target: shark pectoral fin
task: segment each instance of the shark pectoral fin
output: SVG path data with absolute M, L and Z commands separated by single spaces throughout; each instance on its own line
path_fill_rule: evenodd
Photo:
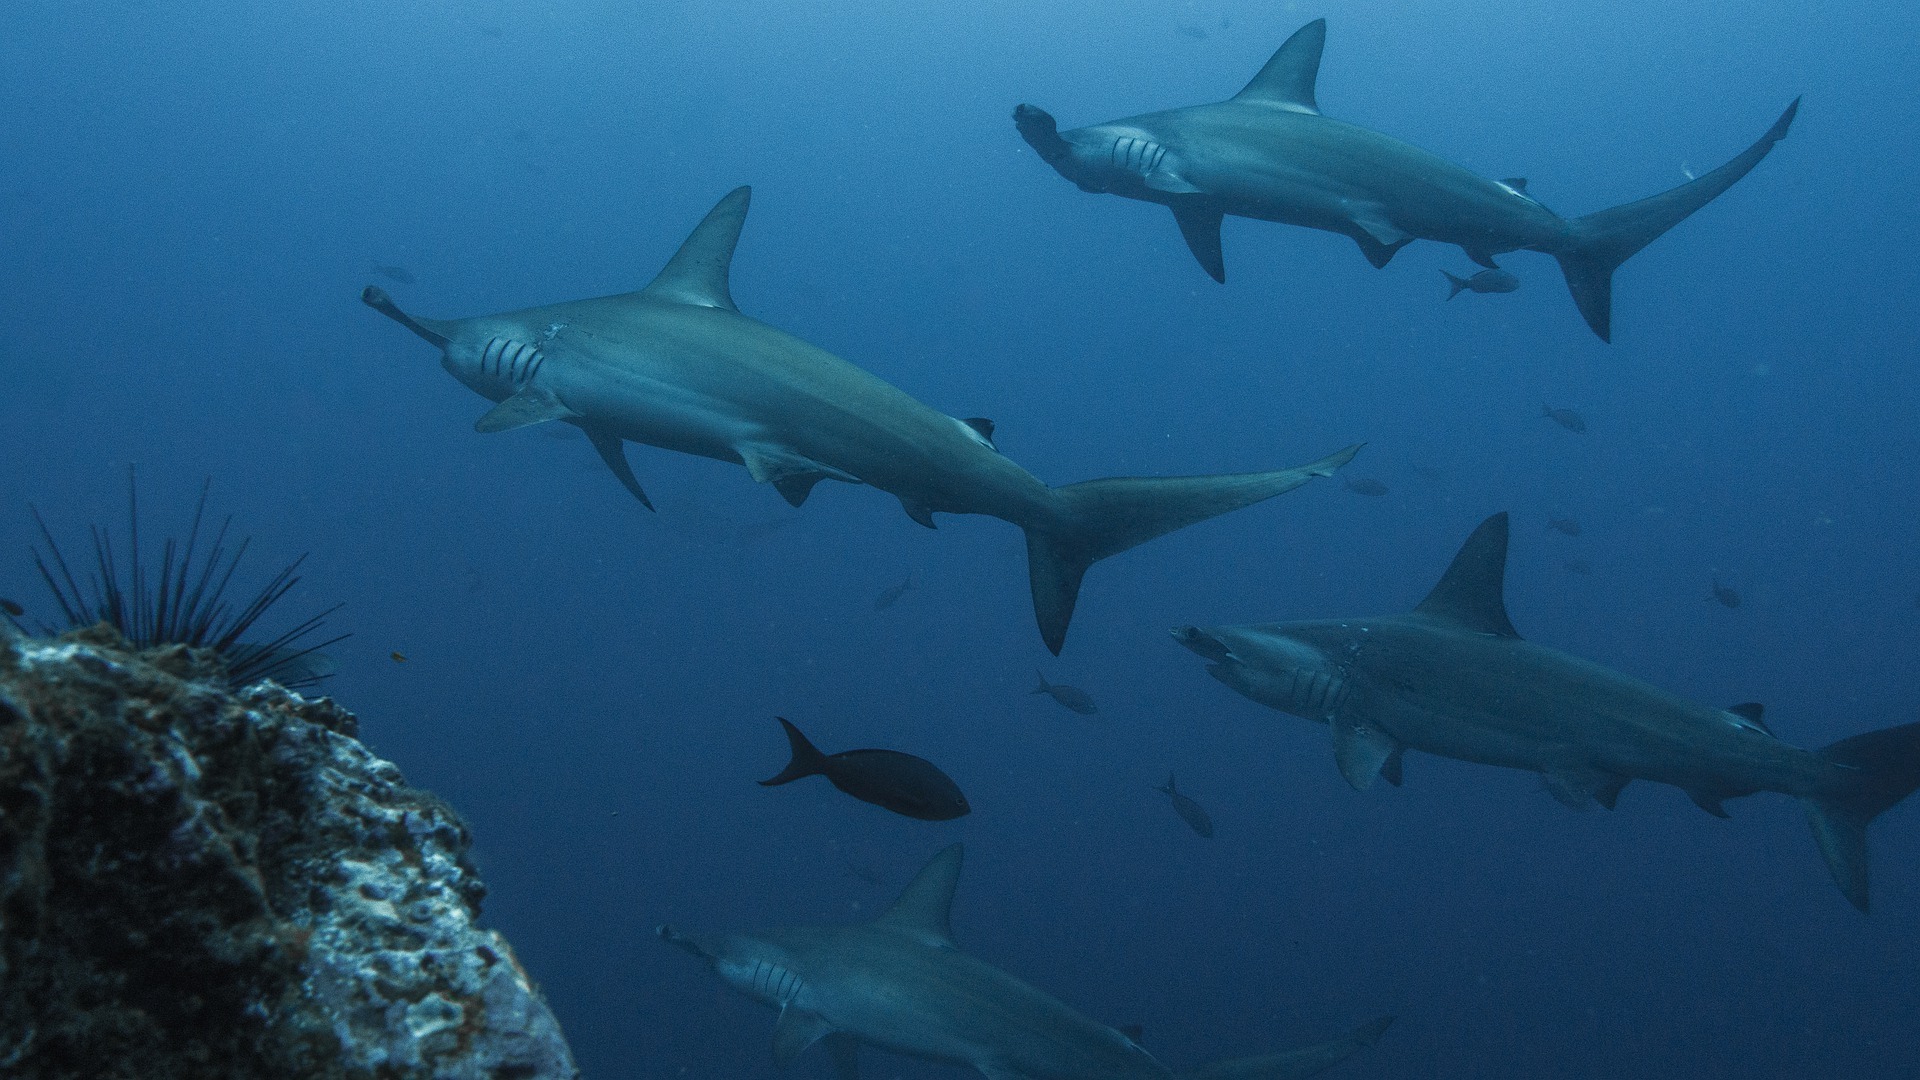
M 1701 809 L 1717 817 L 1725 819 L 1731 817 L 1722 804 L 1725 796 L 1712 792 L 1695 789 L 1688 789 L 1686 793 L 1693 802 Z
M 1174 200 L 1171 208 L 1182 235 L 1194 256 L 1206 272 L 1218 282 L 1225 284 L 1225 274 L 1221 231 L 1223 212 L 1217 203 L 1204 199 Z
M 1162 163 L 1144 175 L 1143 181 L 1149 189 L 1166 194 L 1184 196 L 1203 194 L 1203 190 L 1185 179 L 1168 160 L 1163 159 Z
M 621 438 L 602 429 L 591 427 L 583 427 L 591 444 L 624 487 L 650 511 L 655 509 L 653 505 L 636 478 L 625 455 Z
M 837 1032 L 825 1036 L 825 1043 L 833 1059 L 837 1080 L 859 1080 L 858 1041 L 853 1036 L 843 1033 Z
M 1403 785 L 1403 769 L 1404 747 L 1398 745 L 1382 765 L 1379 775 L 1395 788 Z
M 1383 244 L 1364 231 L 1357 231 L 1353 237 L 1365 256 L 1375 269 L 1384 269 L 1400 249 L 1413 239 L 1408 237 L 1392 244 Z
M 780 1013 L 773 1040 L 773 1056 L 776 1064 L 783 1068 L 787 1067 L 805 1050 L 815 1042 L 832 1033 L 833 1029 L 827 1021 L 818 1014 L 787 1005 Z
M 554 420 L 573 418 L 580 415 L 562 403 L 551 391 L 536 385 L 531 385 L 498 404 L 475 422 L 474 429 L 481 434 L 507 431 Z
M 1344 778 L 1357 790 L 1366 790 L 1381 773 L 1384 765 L 1401 751 L 1398 742 L 1378 727 L 1343 716 L 1335 716 L 1330 723 L 1333 735 L 1336 763 Z
M 902 496 L 900 500 L 904 510 L 913 521 L 929 529 L 938 529 L 932 515 L 932 510 L 926 503 L 910 500 Z

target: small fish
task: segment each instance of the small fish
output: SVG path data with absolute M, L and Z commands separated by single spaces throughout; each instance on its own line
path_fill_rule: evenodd
M 1464 291 L 1479 293 L 1511 293 L 1520 287 L 1520 280 L 1512 273 L 1496 268 L 1488 268 L 1463 279 L 1443 270 L 1441 271 L 1450 284 L 1451 290 L 1447 300 L 1451 300 Z
M 1074 712 L 1084 715 L 1096 714 L 1098 710 L 1090 696 L 1084 691 L 1072 686 L 1061 684 L 1050 684 L 1040 672 L 1036 671 L 1038 685 L 1029 693 L 1050 695 L 1056 702 Z
M 415 276 L 406 268 L 401 266 L 375 263 L 372 267 L 373 271 L 397 283 L 410 285 L 416 282 Z
M 917 820 L 942 821 L 961 817 L 971 812 L 965 796 L 951 779 L 929 761 L 909 754 L 885 749 L 858 749 L 828 755 L 821 752 L 787 719 L 776 717 L 788 736 L 792 755 L 789 763 L 777 776 L 758 782 L 763 786 L 780 786 L 811 775 L 824 775 L 836 788 L 857 799 Z
M 11 617 L 17 618 L 24 615 L 23 607 L 10 599 L 0 598 L 0 611 Z
M 1550 518 L 1547 523 L 1549 528 L 1562 533 L 1571 537 L 1577 537 L 1581 535 L 1583 529 L 1577 519 L 1569 518 Z
M 1712 581 L 1711 592 L 1708 599 L 1715 601 L 1730 609 L 1740 607 L 1743 601 L 1741 595 L 1734 589 L 1724 585 L 1715 577 Z
M 1346 489 L 1358 495 L 1374 497 L 1383 496 L 1387 494 L 1389 490 L 1385 484 L 1377 479 L 1364 477 L 1356 479 L 1342 474 L 1342 482 Z
M 1587 575 L 1591 573 L 1591 565 L 1585 560 L 1574 559 L 1565 561 L 1564 566 L 1567 572 L 1578 575 Z
M 1583 434 L 1587 432 L 1587 426 L 1582 416 L 1577 412 L 1571 409 L 1555 408 L 1543 405 L 1543 416 L 1550 419 L 1571 432 Z
M 904 580 L 881 591 L 873 601 L 873 610 L 880 611 L 890 608 L 907 592 L 915 587 L 914 576 L 910 573 Z
M 1195 833 L 1204 838 L 1213 838 L 1214 828 L 1210 817 L 1204 809 L 1191 798 L 1177 790 L 1174 774 L 1170 772 L 1166 785 L 1154 789 L 1169 796 L 1173 809 L 1184 822 L 1190 826 Z
M 408 657 L 397 651 L 390 652 L 390 658 L 397 663 L 404 663 L 408 662 Z

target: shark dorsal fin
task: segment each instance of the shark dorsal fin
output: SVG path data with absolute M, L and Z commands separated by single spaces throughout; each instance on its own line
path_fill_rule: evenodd
M 666 266 L 641 293 L 643 297 L 690 305 L 737 311 L 729 290 L 730 263 L 747 213 L 750 200 L 750 186 L 740 186 L 722 198 L 687 238 Z
M 1440 581 L 1414 611 L 1419 614 L 1456 623 L 1478 632 L 1509 638 L 1519 638 L 1504 607 L 1504 578 L 1509 532 L 1508 513 L 1501 512 L 1484 520 L 1466 540 Z
M 916 876 L 890 908 L 875 921 L 879 925 L 906 933 L 930 945 L 954 948 L 950 924 L 950 910 L 963 859 L 963 844 L 956 843 L 940 851 Z
M 1232 100 L 1269 104 L 1292 111 L 1318 115 L 1315 87 L 1326 35 L 1325 19 L 1317 19 L 1303 26 L 1280 47 L 1261 70 Z

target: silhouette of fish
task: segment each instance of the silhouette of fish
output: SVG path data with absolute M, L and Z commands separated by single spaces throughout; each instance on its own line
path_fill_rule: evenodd
M 882 611 L 891 607 L 907 592 L 915 587 L 914 579 L 911 573 L 904 580 L 881 591 L 874 600 L 872 606 L 875 611 Z
M 828 755 L 821 752 L 786 718 L 776 717 L 789 738 L 792 756 L 787 768 L 768 780 L 758 781 L 763 786 L 779 786 L 812 775 L 824 775 L 836 788 L 853 797 L 910 818 L 933 821 L 949 820 L 969 814 L 970 806 L 955 782 L 929 761 L 910 754 L 885 749 L 857 749 Z
M 1581 535 L 1583 529 L 1577 519 L 1569 518 L 1550 518 L 1547 523 L 1549 528 L 1572 537 L 1577 537 Z
M 1716 601 L 1730 609 L 1740 607 L 1743 601 L 1741 595 L 1734 589 L 1724 585 L 1715 577 L 1712 581 L 1711 591 L 1709 599 Z
M 1169 796 L 1172 808 L 1195 833 L 1204 838 L 1212 838 L 1214 834 L 1214 827 L 1209 815 L 1197 802 L 1177 790 L 1174 774 L 1170 772 L 1166 784 L 1154 789 Z
M 1384 483 L 1376 479 L 1363 477 L 1355 478 L 1342 474 L 1342 481 L 1347 490 L 1360 495 L 1373 497 L 1384 496 L 1390 491 Z
M 1056 702 L 1074 712 L 1085 715 L 1095 714 L 1099 711 L 1090 696 L 1085 691 L 1069 685 L 1049 683 L 1041 673 L 1037 671 L 1038 684 L 1030 693 L 1050 695 Z
M 1587 427 L 1582 415 L 1572 409 L 1560 408 L 1555 408 L 1543 405 L 1543 416 L 1550 419 L 1571 432 L 1583 434 L 1587 432 Z
M 1460 278 L 1444 270 L 1440 271 L 1452 287 L 1447 299 L 1450 301 L 1464 291 L 1479 293 L 1511 293 L 1520 287 L 1520 280 L 1512 273 L 1496 268 L 1490 268 L 1474 274 L 1467 278 Z

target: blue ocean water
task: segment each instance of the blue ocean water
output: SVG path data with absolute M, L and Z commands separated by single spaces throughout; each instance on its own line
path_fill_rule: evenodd
M 1710 703 L 1761 700 L 1781 737 L 1804 747 L 1915 718 L 1916 594 L 1915 149 L 1910 6 L 1372 2 L 832 3 L 61 2 L 14 0 L 0 12 L 0 297 L 1 595 L 44 606 L 29 560 L 31 501 L 69 535 L 122 513 L 124 465 L 138 462 L 146 506 L 181 525 L 203 475 L 267 563 L 310 550 L 300 603 L 347 602 L 332 694 L 361 715 L 369 742 L 468 816 L 492 893 L 486 910 L 554 1002 L 589 1077 L 768 1076 L 771 1018 L 647 932 L 657 922 L 721 930 L 862 918 L 948 841 L 969 845 L 955 923 L 963 945 L 1110 1023 L 1143 1023 L 1147 1047 L 1174 1066 L 1300 1044 L 1386 1012 L 1399 1024 L 1337 1076 L 1911 1077 L 1920 1004 L 1920 811 L 1900 806 L 1873 827 L 1875 915 L 1863 918 L 1835 893 L 1793 801 L 1761 794 L 1714 821 L 1671 789 L 1636 783 L 1615 812 L 1568 813 L 1528 775 L 1415 756 L 1404 788 L 1353 792 L 1334 769 L 1325 729 L 1238 698 L 1165 634 L 1168 626 L 1397 612 L 1419 600 L 1476 521 L 1507 508 L 1516 522 L 1507 602 L 1521 633 Z M 1367 499 L 1327 481 L 1144 546 L 1092 570 L 1063 657 L 1049 657 L 1034 632 L 1017 529 L 990 519 L 945 518 L 929 533 L 876 490 L 826 484 L 797 512 L 735 466 L 633 448 L 657 515 L 636 506 L 580 438 L 471 432 L 486 403 L 441 373 L 432 350 L 358 303 L 371 281 L 420 314 L 454 317 L 629 290 L 647 281 L 716 198 L 740 182 L 756 188 L 732 283 L 741 310 L 843 355 L 946 413 L 994 418 L 1001 449 L 1046 480 L 1280 468 L 1366 440 L 1352 471 L 1390 489 Z M 1616 278 L 1612 346 L 1587 333 L 1549 257 L 1515 253 L 1518 293 L 1443 300 L 1458 250 L 1417 243 L 1376 272 L 1345 237 L 1229 218 L 1226 287 L 1206 279 L 1160 208 L 1077 192 L 1020 142 L 1008 114 L 1029 100 L 1072 126 L 1231 95 L 1301 22 L 1330 19 L 1318 99 L 1326 113 L 1412 141 L 1574 215 L 1661 191 L 1743 149 L 1795 95 L 1807 95 L 1792 135 L 1737 187 L 1629 262 Z M 826 749 L 890 746 L 934 759 L 964 786 L 975 813 L 938 826 L 893 817 L 815 782 L 759 789 L 787 758 L 774 714 L 791 716 Z M 1152 789 L 1170 769 L 1215 818 L 1217 839 L 1195 838 Z M 1029 693 L 1035 668 L 1092 692 L 1102 713 L 1081 718 Z M 870 1076 L 950 1076 L 936 1066 L 875 1056 Z M 1591 430 L 1577 437 L 1541 416 L 1542 404 L 1579 409 Z M 883 612 L 873 597 L 911 572 L 919 586 Z M 1710 601 L 1715 578 L 1745 597 L 1737 610 Z

